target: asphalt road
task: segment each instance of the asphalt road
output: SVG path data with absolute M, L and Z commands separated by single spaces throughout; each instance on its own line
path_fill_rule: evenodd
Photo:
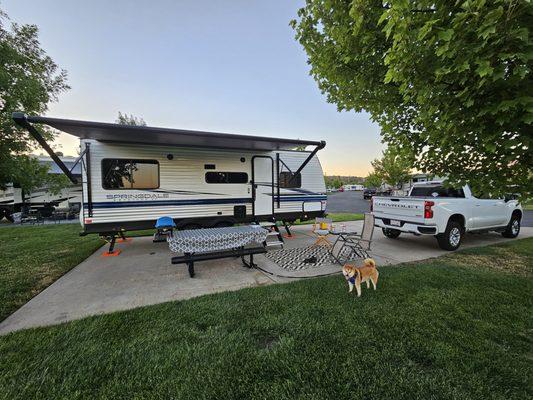
M 370 211 L 370 200 L 364 200 L 361 191 L 348 191 L 346 192 L 337 192 L 328 194 L 327 205 L 327 211 L 333 213 L 339 213 L 343 212 L 348 213 L 364 213 Z
M 364 200 L 360 191 L 349 191 L 347 192 L 337 192 L 328 194 L 327 211 L 333 213 L 339 213 L 343 212 L 348 213 L 362 213 L 370 211 L 370 200 Z M 529 210 L 524 211 L 521 225 L 525 227 L 533 227 L 533 211 Z

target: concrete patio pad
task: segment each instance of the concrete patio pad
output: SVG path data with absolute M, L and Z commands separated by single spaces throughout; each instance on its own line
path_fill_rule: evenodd
M 324 274 L 340 272 L 340 265 L 328 265 L 297 271 L 286 271 L 262 255 L 256 256 L 255 261 L 264 271 L 243 267 L 239 259 L 212 260 L 195 264 L 196 274 L 194 279 L 189 278 L 185 265 L 172 265 L 170 261 L 172 255 L 166 243 L 152 243 L 151 237 L 135 238 L 130 242 L 118 244 L 122 252 L 118 257 L 103 257 L 100 249 L 27 303 L 0 324 L 0 334 L 27 328 L 56 324 L 89 316 L 176 300 L 181 300 L 207 294 L 287 281 Z M 447 253 L 439 249 L 433 237 L 415 237 L 411 235 L 403 235 L 397 240 L 385 239 L 380 230 L 376 228 L 372 253 L 379 266 L 435 257 Z M 286 240 L 285 248 L 303 247 L 311 245 L 314 241 L 310 225 L 293 227 L 295 238 Z M 481 246 L 509 241 L 497 233 L 478 235 L 467 235 L 462 248 Z M 361 231 L 362 221 L 345 223 L 348 231 Z M 523 228 L 520 237 L 533 237 L 533 228 Z

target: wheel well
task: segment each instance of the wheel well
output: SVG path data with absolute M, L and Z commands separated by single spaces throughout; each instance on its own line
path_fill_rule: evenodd
M 450 217 L 448 222 L 453 221 L 457 222 L 461 225 L 464 230 L 465 228 L 465 219 L 463 215 L 459 214 L 455 214 L 451 216 Z
M 512 217 L 517 216 L 518 216 L 519 220 L 521 220 L 522 216 L 522 211 L 517 209 L 512 212 Z

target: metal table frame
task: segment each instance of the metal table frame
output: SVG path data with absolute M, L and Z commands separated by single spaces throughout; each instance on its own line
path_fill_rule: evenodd
M 254 254 L 259 254 L 266 253 L 266 250 L 264 246 L 250 247 L 241 247 L 233 249 L 220 251 L 200 253 L 185 253 L 181 256 L 172 257 L 171 262 L 173 264 L 187 264 L 189 274 L 191 278 L 195 276 L 194 262 L 226 258 L 236 258 L 240 257 L 244 266 L 251 268 L 256 266 L 253 260 Z M 246 261 L 245 256 L 249 256 L 249 261 Z

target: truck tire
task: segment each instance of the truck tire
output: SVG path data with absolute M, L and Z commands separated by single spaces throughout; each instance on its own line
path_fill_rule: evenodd
M 462 226 L 459 222 L 455 221 L 449 221 L 446 228 L 445 232 L 437 235 L 436 237 L 439 245 L 441 249 L 449 251 L 453 251 L 459 248 L 464 234 L 464 230 Z
M 382 231 L 385 237 L 386 236 L 388 238 L 395 239 L 399 237 L 401 233 L 401 231 L 394 229 L 386 228 L 382 228 Z
M 502 236 L 508 238 L 513 238 L 517 237 L 520 231 L 520 219 L 519 215 L 516 214 L 512 216 L 510 221 L 505 230 L 505 231 L 502 232 Z

